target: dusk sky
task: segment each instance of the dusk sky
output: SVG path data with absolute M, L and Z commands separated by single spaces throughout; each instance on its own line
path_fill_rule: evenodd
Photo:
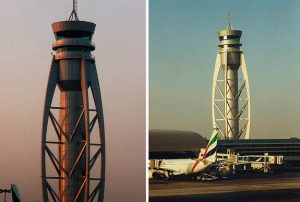
M 279 138 L 300 137 L 300 110 L 299 106 L 300 100 L 300 65 L 299 61 L 300 45 L 300 1 L 294 0 L 285 1 L 281 0 L 214 0 L 210 1 L 188 0 L 150 0 L 149 7 L 149 103 L 149 129 L 171 129 L 195 131 L 209 138 L 212 129 L 211 110 L 211 92 L 214 66 L 218 47 L 218 40 L 217 31 L 226 28 L 228 11 L 231 11 L 232 27 L 243 31 L 241 39 L 248 69 L 252 102 L 252 122 L 250 138 Z
M 51 26 L 52 22 L 67 20 L 71 12 L 72 0 L 54 0 L 48 1 L 32 0 L 28 1 L 14 0 L 2 0 L 0 11 L 1 26 L 0 67 L 0 126 L 1 130 L 0 153 L 0 188 L 9 188 L 11 183 L 17 184 L 22 198 L 24 202 L 35 201 L 42 201 L 41 184 L 41 153 L 41 137 L 42 115 L 48 77 L 51 63 L 52 43 L 55 42 Z M 145 89 L 146 61 L 145 46 L 146 42 L 145 23 L 145 1 L 137 0 L 114 0 L 106 1 L 88 0 L 78 1 L 78 13 L 80 20 L 92 21 L 97 25 L 93 40 L 97 46 L 94 52 L 100 83 L 104 110 L 106 134 L 107 168 L 105 197 L 106 201 L 145 201 L 145 114 L 146 108 Z

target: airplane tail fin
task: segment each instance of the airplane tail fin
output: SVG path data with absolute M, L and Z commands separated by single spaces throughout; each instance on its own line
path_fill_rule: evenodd
M 21 200 L 19 192 L 17 186 L 15 184 L 11 184 L 12 195 L 13 201 L 14 202 L 22 202 L 22 200 Z
M 203 156 L 202 157 L 203 160 L 206 159 L 209 161 L 213 161 L 213 163 L 216 159 L 216 153 L 218 138 L 218 130 L 214 130 L 208 143 Z

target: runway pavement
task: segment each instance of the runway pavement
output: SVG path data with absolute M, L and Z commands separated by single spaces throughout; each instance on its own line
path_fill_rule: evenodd
M 222 201 L 276 201 L 300 201 L 300 173 L 288 173 L 290 174 L 259 176 L 250 176 L 223 180 L 211 181 L 158 181 L 150 182 L 149 187 L 149 193 L 150 201 Z

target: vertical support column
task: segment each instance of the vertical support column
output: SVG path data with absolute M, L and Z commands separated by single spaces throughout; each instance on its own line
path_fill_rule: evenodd
M 237 139 L 239 136 L 239 118 L 237 117 L 239 112 L 239 100 L 237 96 L 238 90 L 238 66 L 232 64 L 227 61 L 229 61 L 228 57 L 230 54 L 231 60 L 230 59 L 231 63 L 234 56 L 235 58 L 237 53 L 228 52 L 227 48 L 224 52 L 224 68 L 225 74 L 224 72 L 225 92 L 225 129 L 225 138 L 228 139 Z
M 238 137 L 239 133 L 239 120 L 237 116 L 239 111 L 239 107 L 238 98 L 236 97 L 238 90 L 238 70 L 227 67 L 227 107 L 226 111 L 227 117 L 227 126 L 228 124 L 227 133 L 227 138 L 230 139 L 235 139 Z
M 81 91 L 61 91 L 61 107 L 60 111 L 59 122 L 65 135 L 61 135 L 61 142 L 64 143 L 60 145 L 60 161 L 63 169 L 60 169 L 62 179 L 60 181 L 60 189 L 62 201 L 73 201 L 83 181 L 82 177 L 82 173 L 85 169 L 84 163 L 85 159 L 85 156 L 80 156 L 81 152 L 86 146 L 84 143 L 85 139 L 83 129 L 84 128 L 83 123 L 80 119 L 82 111 L 83 99 Z M 83 200 L 83 195 L 82 193 L 78 199 Z
M 224 56 L 225 62 L 224 60 L 225 65 L 224 74 L 224 89 L 225 87 L 224 96 L 225 96 L 224 99 L 224 109 L 225 111 L 224 115 L 225 115 L 224 119 L 225 123 L 225 137 L 227 140 L 228 136 L 228 106 L 227 102 L 228 96 L 228 87 L 227 83 L 229 82 L 227 80 L 228 76 L 227 78 L 228 70 L 228 52 L 229 51 L 225 50 Z
M 247 106 L 248 110 L 247 111 L 248 115 L 247 116 L 247 120 L 246 124 L 247 124 L 245 128 L 246 130 L 245 139 L 249 139 L 250 138 L 250 134 L 251 118 L 251 95 L 249 82 L 249 78 L 247 70 L 247 66 L 246 65 L 244 53 L 242 51 L 241 56 L 241 64 L 240 68 L 241 68 L 244 79 L 246 83 L 245 86 L 246 84 L 247 102 Z
M 101 151 L 101 169 L 100 174 L 101 178 L 99 184 L 99 188 L 98 201 L 104 201 L 105 180 L 105 169 L 106 155 L 105 150 L 106 152 L 105 145 L 105 131 L 104 120 L 102 102 L 100 87 L 100 83 L 98 79 L 97 69 L 95 64 L 92 64 L 90 68 L 90 75 L 91 89 L 96 109 L 97 113 L 99 130 L 100 131 Z
M 55 60 L 55 56 L 53 56 L 52 59 L 52 64 L 51 64 L 46 93 L 45 100 L 43 116 L 42 135 L 41 159 L 41 170 L 42 182 L 43 200 L 44 202 L 48 202 L 49 201 L 48 196 L 48 188 L 47 184 L 48 184 L 46 177 L 46 161 L 45 157 L 46 147 L 46 141 L 47 129 L 50 112 L 50 108 L 52 103 L 53 97 L 57 83 L 58 83 L 58 64 Z
M 222 130 L 219 127 L 216 121 L 215 108 L 217 106 L 216 99 L 216 90 L 218 83 L 217 84 L 218 76 L 221 64 L 220 61 L 220 54 L 218 51 L 217 54 L 215 64 L 213 77 L 212 92 L 212 115 L 213 129 L 218 128 L 222 134 L 223 135 L 224 135 Z M 224 100 L 224 95 L 223 97 Z M 223 113 L 222 115 L 224 116 Z M 221 94 L 223 95 L 225 94 Z
M 86 166 L 85 173 L 85 177 L 86 185 L 85 183 L 84 201 L 87 202 L 89 201 L 89 182 L 90 170 L 89 166 L 90 156 L 90 141 L 89 122 L 89 111 L 88 92 L 87 72 L 86 68 L 87 70 L 85 59 L 82 59 L 81 62 L 81 85 L 83 101 L 84 119 L 84 127 L 85 139 L 85 143 L 87 146 L 85 150 L 85 168 Z

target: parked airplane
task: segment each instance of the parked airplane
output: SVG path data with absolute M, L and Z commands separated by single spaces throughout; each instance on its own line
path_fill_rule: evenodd
M 154 167 L 152 171 L 152 176 L 154 177 L 163 176 L 168 178 L 172 176 L 185 175 L 194 175 L 198 174 L 202 172 L 215 163 L 216 159 L 216 150 L 218 138 L 218 132 L 216 129 L 212 134 L 210 139 L 206 147 L 205 151 L 203 155 L 202 156 L 200 152 L 198 159 L 175 159 L 161 160 L 158 167 Z

